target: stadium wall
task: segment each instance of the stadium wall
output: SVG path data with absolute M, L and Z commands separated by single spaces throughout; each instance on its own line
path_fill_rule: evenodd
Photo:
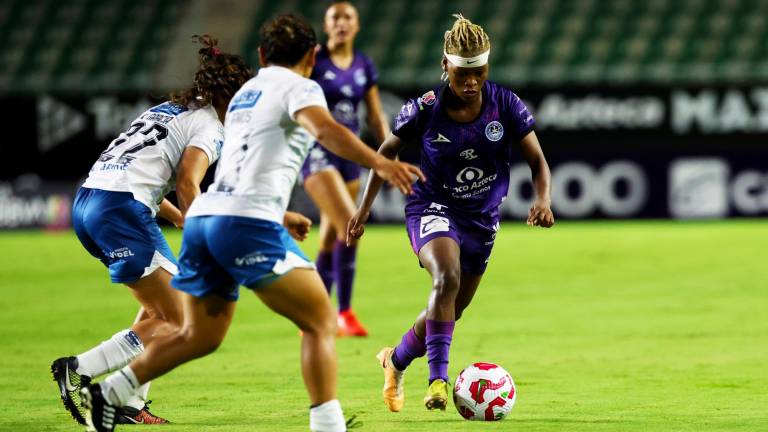
M 615 87 L 597 91 L 593 88 L 529 88 L 519 92 L 537 117 L 537 131 L 553 171 L 553 208 L 559 218 L 716 218 L 768 215 L 768 173 L 764 140 L 768 131 L 768 86 L 743 86 L 739 87 Z M 66 227 L 72 195 L 98 155 L 138 114 L 162 97 L 142 95 L 61 96 L 48 94 L 32 97 L 2 97 L 0 112 L 21 138 L 0 141 L 3 156 L 0 173 L 0 228 Z M 506 218 L 520 218 L 526 213 L 531 197 L 530 173 L 524 163 L 512 165 L 510 194 L 502 207 Z M 403 197 L 386 190 L 374 208 L 374 220 L 392 222 L 402 220 Z M 425 89 L 405 89 L 396 93 L 382 92 L 386 113 L 394 116 L 405 98 L 420 95 Z M 292 207 L 312 215 L 317 213 L 298 187 Z M 406 156 L 414 160 L 419 154 L 412 151 Z

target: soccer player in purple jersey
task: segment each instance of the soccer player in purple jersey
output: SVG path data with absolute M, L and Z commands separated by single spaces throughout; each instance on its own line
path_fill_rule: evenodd
M 432 275 L 432 289 L 427 307 L 395 348 L 385 348 L 377 355 L 385 374 L 384 400 L 391 411 L 401 411 L 404 401 L 403 373 L 414 359 L 427 355 L 430 373 L 428 390 L 424 402 L 428 410 L 445 409 L 448 399 L 448 357 L 455 323 L 472 300 L 485 270 L 499 226 L 499 206 L 507 194 L 513 146 L 518 146 L 532 171 L 535 199 L 527 220 L 528 225 L 552 227 L 554 219 L 550 206 L 550 171 L 534 131 L 534 119 L 520 98 L 509 89 L 487 80 L 490 41 L 483 28 L 456 14 L 457 20 L 445 36 L 442 66 L 448 83 L 406 103 L 397 117 L 393 132 L 382 145 L 379 153 L 394 159 L 405 143 L 414 142 L 421 147 L 421 167 L 428 181 L 415 184 L 413 194 L 407 198 L 405 210 L 409 238 L 421 264 Z M 361 236 L 373 202 L 383 182 L 372 172 L 360 208 L 348 224 L 348 236 L 355 239 Z
M 338 303 L 338 331 L 341 336 L 367 336 L 367 331 L 359 321 L 351 308 L 357 241 L 353 240 L 348 245 L 345 240 L 346 224 L 355 212 L 355 202 L 360 186 L 360 165 L 335 155 L 316 142 L 302 168 L 305 190 L 320 210 L 320 248 L 316 261 L 317 269 L 329 293 L 335 281 Z M 359 30 L 358 13 L 354 6 L 346 1 L 334 1 L 326 11 L 324 22 L 324 28 L 329 40 L 318 48 L 315 67 L 311 76 L 323 89 L 330 111 L 335 119 L 354 133 L 359 134 L 357 108 L 362 100 L 367 108 L 367 123 L 377 142 L 382 142 L 389 133 L 389 126 L 382 109 L 377 86 L 377 73 L 371 60 L 361 52 L 354 49 L 354 40 Z

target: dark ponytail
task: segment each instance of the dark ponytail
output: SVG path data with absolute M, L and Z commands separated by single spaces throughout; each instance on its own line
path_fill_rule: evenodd
M 227 104 L 240 87 L 253 76 L 253 71 L 245 62 L 241 56 L 222 52 L 217 46 L 218 40 L 206 34 L 201 36 L 195 35 L 191 38 L 202 46 L 198 51 L 199 59 L 199 66 L 194 78 L 192 87 L 182 92 L 169 95 L 171 102 L 186 106 L 202 107 L 212 104 Z

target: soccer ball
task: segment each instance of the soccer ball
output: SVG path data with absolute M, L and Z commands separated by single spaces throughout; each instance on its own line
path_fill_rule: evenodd
M 492 363 L 481 363 L 472 364 L 461 371 L 456 380 L 454 391 L 454 404 L 460 415 L 466 419 L 473 420 L 495 421 L 504 419 L 513 408 L 516 398 L 516 390 L 513 380 L 507 371 L 500 366 Z

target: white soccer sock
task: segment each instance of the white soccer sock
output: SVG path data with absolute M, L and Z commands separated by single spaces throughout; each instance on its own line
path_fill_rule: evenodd
M 107 340 L 90 350 L 77 356 L 78 364 L 77 373 L 89 376 L 94 378 L 109 372 L 112 372 L 126 365 L 133 359 L 144 351 L 144 346 L 136 333 L 129 329 L 125 329 L 117 333 Z
M 126 405 L 138 410 L 141 410 L 145 406 L 148 396 L 149 389 L 151 382 L 147 382 L 140 387 L 139 388 L 136 395 L 130 398 L 126 404 Z
M 339 401 L 334 399 L 310 409 L 310 430 L 313 432 L 346 432 L 346 424 Z
M 100 385 L 105 398 L 111 405 L 119 407 L 124 405 L 133 397 L 137 395 L 140 388 L 138 380 L 129 366 L 126 366 L 119 371 L 108 376 Z

